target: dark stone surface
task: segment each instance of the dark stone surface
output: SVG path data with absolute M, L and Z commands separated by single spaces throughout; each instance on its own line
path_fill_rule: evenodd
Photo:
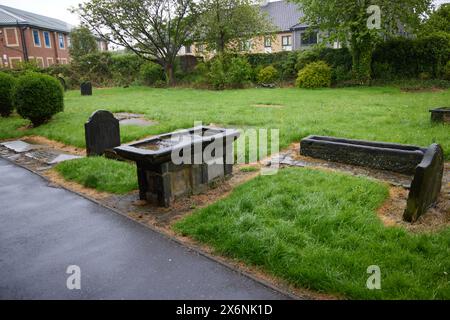
M 441 189 L 444 166 L 444 160 L 443 151 L 440 145 L 433 144 L 427 150 L 421 163 L 417 166 L 416 170 L 409 194 L 407 203 L 407 207 L 404 213 L 404 220 L 411 222 L 415 221 L 422 215 L 432 206 L 436 203 L 438 197 Z
M 182 152 L 184 146 L 191 149 L 191 156 L 193 161 L 195 152 L 194 144 L 200 147 L 201 152 L 218 138 L 223 138 L 224 160 L 227 153 L 233 151 L 232 144 L 239 135 L 237 130 L 205 127 L 189 128 L 175 133 L 169 133 L 127 145 L 114 148 L 115 152 L 124 159 L 135 161 L 137 165 L 137 171 L 140 199 L 156 205 L 168 207 L 177 198 L 192 194 L 198 194 L 207 190 L 210 184 L 231 174 L 233 165 L 227 164 L 218 164 L 209 165 L 205 163 L 197 164 L 185 164 L 175 165 L 171 160 L 172 150 Z M 169 139 L 174 135 L 182 134 L 195 136 L 195 138 L 181 145 L 176 141 Z
M 310 136 L 301 141 L 300 146 L 300 154 L 306 156 L 337 162 L 390 171 L 407 174 L 414 174 L 416 166 L 422 161 L 426 149 L 415 146 L 357 140 L 343 139 L 330 137 Z
M 288 298 L 250 279 L 192 251 L 141 225 L 66 190 L 47 186 L 47 181 L 0 158 L 0 299 L 262 299 L 286 299 Z M 66 286 L 68 276 L 66 272 L 68 265 L 78 265 L 81 269 L 81 290 L 68 290 Z
M 442 108 L 438 108 L 430 110 L 431 116 L 431 120 L 432 122 L 441 123 L 450 123 L 450 107 L 444 107 Z
M 84 96 L 91 96 L 92 94 L 92 86 L 91 82 L 83 82 L 80 86 L 81 95 Z
M 101 155 L 108 149 L 112 149 L 120 145 L 120 130 L 119 121 L 115 118 L 111 112 L 104 110 L 95 111 L 85 124 L 86 151 L 88 156 L 96 156 Z

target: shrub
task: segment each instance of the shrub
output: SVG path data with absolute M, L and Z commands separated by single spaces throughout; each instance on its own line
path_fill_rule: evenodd
M 382 64 L 388 65 L 391 72 L 392 76 L 398 79 L 415 78 L 419 77 L 420 73 L 427 72 L 434 78 L 438 78 L 442 76 L 446 62 L 450 59 L 450 34 L 440 32 L 438 33 L 430 34 L 425 37 L 415 39 L 399 38 L 392 39 L 378 44 L 373 54 L 373 58 L 372 67 L 375 71 L 376 66 Z M 385 78 L 385 74 L 381 72 L 374 72 L 375 78 Z
M 443 78 L 446 80 L 450 80 L 450 59 L 445 66 L 444 69 L 443 74 Z
M 14 108 L 13 99 L 13 91 L 16 79 L 12 75 L 0 72 L 0 114 L 3 118 L 9 116 L 12 112 Z
M 157 81 L 161 80 L 160 81 L 165 79 L 164 70 L 160 65 L 153 62 L 146 62 L 141 66 L 140 71 L 140 77 L 144 84 L 149 85 L 154 85 Z
M 273 66 L 269 66 L 260 70 L 258 74 L 257 79 L 258 83 L 263 84 L 271 84 L 275 82 L 277 80 L 278 76 L 278 72 Z
M 111 69 L 115 85 L 125 86 L 131 84 L 136 81 L 139 77 L 140 69 L 144 62 L 141 58 L 134 54 L 113 54 L 112 57 L 112 62 Z
M 209 70 L 208 75 L 208 83 L 213 86 L 214 89 L 219 90 L 223 90 L 225 87 L 226 81 L 226 77 L 225 75 L 223 59 L 221 57 L 217 57 L 211 61 Z
M 352 80 L 352 76 L 351 71 L 346 68 L 346 67 L 342 65 L 339 65 L 332 69 L 332 80 L 334 83 L 338 83 L 345 82 L 351 80 Z
M 304 88 L 312 88 L 329 87 L 331 84 L 331 69 L 326 63 L 322 61 L 317 61 L 319 62 L 314 62 L 307 65 L 306 67 L 299 71 L 298 76 L 296 82 L 297 87 Z
M 299 52 L 297 56 L 297 62 L 295 67 L 297 71 L 299 71 L 305 68 L 308 64 L 319 61 L 319 54 L 318 50 L 312 49 L 308 49 L 310 50 L 304 50 Z
M 33 73 L 31 72 L 20 77 L 17 82 L 14 92 L 14 99 L 18 114 L 24 118 L 28 119 L 32 122 L 34 126 L 38 126 L 47 121 L 55 114 L 63 111 L 64 106 L 63 95 L 63 89 L 58 80 L 48 75 Z
M 240 88 L 244 86 L 251 79 L 252 71 L 251 67 L 246 58 L 242 57 L 235 57 L 230 60 L 228 65 L 228 69 L 226 71 L 226 83 L 231 87 L 236 88 Z

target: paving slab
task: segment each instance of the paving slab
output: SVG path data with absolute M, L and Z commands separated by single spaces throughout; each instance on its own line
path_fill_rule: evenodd
M 20 140 L 15 140 L 17 141 L 11 141 L 0 143 L 0 145 L 2 145 L 11 150 L 17 153 L 21 153 L 36 149 L 40 147 L 39 145 L 30 144 Z
M 49 186 L 43 178 L 0 158 L 0 299 L 287 299 L 287 297 L 259 283 L 189 249 L 129 219 L 66 190 Z M 81 290 L 68 290 L 66 284 L 69 275 L 65 273 L 69 265 L 78 265 L 81 270 Z

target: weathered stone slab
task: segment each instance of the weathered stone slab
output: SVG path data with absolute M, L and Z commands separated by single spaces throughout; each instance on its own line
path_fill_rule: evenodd
M 39 148 L 39 146 L 37 145 L 30 144 L 23 141 L 17 140 L 15 141 L 10 141 L 2 143 L 0 144 L 2 145 L 10 150 L 15 151 L 13 152 L 20 153 L 27 152 L 34 149 Z
M 441 107 L 443 108 L 438 108 L 430 110 L 431 116 L 431 120 L 432 122 L 441 123 L 450 123 L 450 107 Z
M 408 174 L 414 174 L 416 166 L 422 161 L 426 149 L 415 146 L 379 142 L 345 139 L 329 137 L 315 136 L 309 136 L 301 141 L 300 154 L 305 156 L 354 165 Z
M 81 156 L 72 155 L 66 154 L 60 154 L 55 158 L 47 163 L 48 164 L 52 165 L 53 164 L 57 164 L 65 161 L 77 159 L 82 158 Z
M 440 145 L 432 144 L 427 150 L 422 161 L 417 167 L 408 197 L 407 206 L 403 216 L 404 220 L 411 222 L 415 221 L 436 203 L 438 197 L 441 189 L 444 167 L 444 160 L 443 151 Z
M 91 82 L 83 82 L 80 86 L 81 95 L 84 96 L 91 96 L 92 94 L 92 86 Z
M 98 156 L 103 154 L 105 150 L 114 148 L 120 146 L 120 130 L 119 121 L 115 118 L 111 112 L 104 110 L 95 111 L 85 124 L 85 133 L 87 156 Z
M 119 121 L 120 125 L 131 125 L 144 127 L 148 126 L 152 126 L 156 124 L 156 122 L 155 122 L 140 118 L 129 118 L 131 119 L 127 119 L 121 120 Z

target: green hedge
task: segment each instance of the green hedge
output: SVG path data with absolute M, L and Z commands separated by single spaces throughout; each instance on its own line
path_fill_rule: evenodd
M 0 114 L 3 118 L 9 116 L 12 112 L 14 108 L 13 99 L 13 90 L 15 85 L 16 79 L 11 75 L 6 73 L 0 72 Z
M 17 109 L 17 113 L 24 118 L 28 119 L 32 122 L 34 126 L 38 126 L 49 120 L 53 115 L 59 112 L 62 112 L 64 107 L 64 101 L 63 99 L 64 91 L 58 80 L 51 76 L 42 74 L 30 72 L 18 78 L 14 93 L 14 102 Z
M 373 76 L 376 79 L 397 79 L 418 78 L 425 73 L 430 74 L 432 78 L 439 78 L 444 77 L 445 66 L 450 59 L 450 34 L 442 32 L 429 35 L 425 37 L 414 39 L 399 38 L 389 40 L 378 45 L 374 51 L 372 64 Z

